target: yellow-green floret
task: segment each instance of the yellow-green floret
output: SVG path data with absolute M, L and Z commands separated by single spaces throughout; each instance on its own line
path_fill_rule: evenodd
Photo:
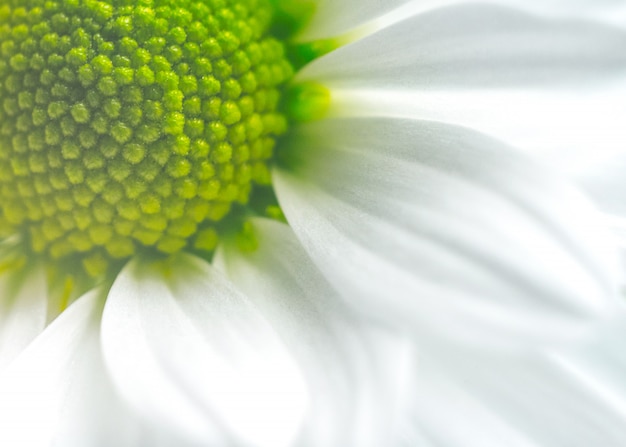
M 236 203 L 247 203 L 253 183 L 266 184 L 270 182 L 268 167 L 277 136 L 286 131 L 287 121 L 278 111 L 281 90 L 293 73 L 281 43 L 268 34 L 274 9 L 270 0 L 6 0 L 0 5 L 0 223 L 4 234 L 21 234 L 32 251 L 56 260 L 76 256 L 90 274 L 99 275 L 113 259 L 126 259 L 145 247 L 169 254 L 185 248 L 212 251 L 218 240 L 216 225 Z

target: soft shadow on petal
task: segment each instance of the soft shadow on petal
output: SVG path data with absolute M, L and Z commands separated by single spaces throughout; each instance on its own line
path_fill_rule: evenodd
M 504 445 L 508 447 L 533 447 L 538 446 L 522 432 L 515 430 L 498 414 L 497 409 L 488 408 L 478 398 L 465 390 L 462 383 L 457 383 L 445 374 L 431 366 L 427 368 L 420 364 L 416 374 L 415 390 L 411 394 L 412 407 L 408 408 L 400 433 L 407 447 L 417 445 L 455 447 L 500 447 Z
M 434 122 L 384 119 L 336 119 L 309 124 L 296 129 L 293 147 L 286 147 L 285 167 L 274 172 L 278 198 L 292 228 L 324 274 L 354 305 L 396 322 L 404 322 L 408 329 L 467 339 L 478 338 L 489 344 L 557 339 L 577 333 L 587 318 L 612 312 L 620 302 L 615 298 L 620 265 L 611 240 L 588 202 L 551 175 L 496 141 L 467 129 Z
M 497 447 L 502 445 L 520 447 L 540 446 L 563 447 L 617 446 L 626 444 L 626 429 L 623 422 L 626 415 L 626 401 L 623 394 L 616 396 L 599 392 L 596 384 L 548 356 L 510 357 L 483 356 L 479 353 L 455 351 L 442 346 L 425 356 L 416 374 L 417 382 L 412 401 L 414 405 L 412 415 L 407 421 L 407 431 L 417 427 L 438 445 L 465 447 Z
M 404 396 L 403 377 L 405 373 L 407 345 L 400 339 L 384 333 L 347 308 L 314 265 L 287 225 L 265 219 L 254 219 L 252 224 L 260 246 L 253 253 L 242 253 L 234 246 L 226 245 L 218 255 L 217 264 L 222 263 L 230 278 L 254 303 L 277 331 L 301 365 L 311 389 L 312 401 L 304 433 L 295 445 L 318 446 L 334 446 L 353 445 L 378 447 L 388 441 L 397 417 L 398 401 Z
M 43 330 L 46 324 L 47 306 L 47 296 L 45 273 L 39 265 L 29 268 L 5 272 L 0 278 L 0 372 Z
M 436 9 L 453 5 L 472 3 L 480 8 L 487 4 L 519 8 L 528 12 L 545 18 L 558 19 L 572 18 L 598 21 L 615 26 L 621 27 L 626 26 L 626 4 L 621 0 L 547 0 L 539 2 L 530 2 L 526 0 L 484 0 L 469 2 L 465 0 L 413 0 L 404 3 L 397 8 L 367 23 L 367 28 L 373 31 L 387 27 L 414 15 L 423 14 Z
M 617 26 L 626 26 L 626 4 L 621 0 L 548 0 L 540 2 L 531 2 L 524 0 L 488 0 L 495 4 L 515 6 L 549 18 L 580 18 L 588 20 L 597 20 Z
M 529 2 L 525 0 L 484 0 L 473 2 L 465 0 L 349 0 L 340 1 L 326 0 L 315 0 L 315 13 L 299 37 L 300 40 L 310 40 L 333 37 L 345 34 L 358 28 L 365 33 L 387 27 L 412 15 L 423 14 L 435 9 L 457 4 L 472 3 L 478 7 L 489 3 L 501 6 L 512 6 L 521 8 L 548 18 L 581 18 L 597 20 L 619 26 L 626 26 L 626 5 L 620 0 L 547 0 L 540 2 Z
M 334 37 L 350 31 L 354 28 L 380 16 L 387 12 L 392 10 L 398 6 L 409 2 L 409 0 L 315 0 L 315 11 L 311 21 L 307 25 L 299 39 L 302 40 L 311 40 Z
M 146 438 L 140 438 L 131 414 L 120 404 L 103 369 L 98 338 L 99 321 L 103 299 L 95 292 L 91 292 L 74 303 L 53 322 L 46 329 L 0 376 L 0 445 L 11 446 L 46 447 L 50 446 L 77 447 L 92 446 L 97 447 L 147 445 L 139 443 L 142 439 L 157 447 L 163 445 L 152 441 L 152 433 Z
M 489 134 L 532 154 L 561 171 L 574 173 L 623 149 L 626 139 L 626 129 L 622 118 L 626 113 L 626 54 L 623 50 L 626 30 L 579 20 L 547 19 L 512 9 L 482 4 L 464 4 L 419 14 L 320 58 L 302 70 L 298 77 L 301 81 L 316 80 L 332 88 L 335 113 L 354 115 L 400 116 L 440 121 L 463 125 Z
M 623 220 L 622 224 L 617 226 L 626 229 L 626 196 L 626 141 L 624 141 L 623 152 L 600 162 L 590 165 L 575 177 L 579 184 L 583 186 L 585 191 L 589 193 L 599 207 L 610 216 Z
M 244 445 L 275 446 L 288 445 L 299 429 L 307 403 L 307 396 L 300 372 L 284 345 L 266 321 L 246 298 L 234 290 L 231 284 L 202 260 L 185 254 L 169 261 L 151 263 L 134 260 L 119 275 L 109 293 L 102 321 L 102 342 L 105 362 L 120 393 L 147 419 L 176 429 L 203 445 L 227 445 L 240 443 Z
M 626 55 L 619 51 L 624 40 L 624 31 L 593 22 L 545 20 L 514 9 L 480 4 L 468 4 L 435 10 L 409 18 L 375 34 L 341 48 L 312 62 L 299 73 L 298 79 L 315 80 L 331 87 L 371 87 L 448 88 L 458 90 L 462 88 L 552 85 L 562 89 L 577 83 L 588 83 L 603 75 L 605 80 L 620 79 L 626 67 Z
M 626 375 L 626 350 L 624 350 L 624 340 L 626 340 L 626 316 L 619 314 L 614 320 L 598 329 L 594 337 L 565 351 L 561 351 L 551 354 L 552 359 L 573 375 L 575 375 L 592 387 L 596 389 L 597 394 L 602 395 L 608 400 L 614 402 L 617 406 L 621 405 L 626 410 L 626 384 L 623 379 Z
M 605 213 L 606 222 L 614 232 L 617 241 L 622 251 L 624 269 L 626 273 L 626 140 L 624 146 L 624 152 L 597 163 L 590 164 L 573 178 L 594 201 L 597 207 Z M 624 284 L 626 285 L 626 278 Z

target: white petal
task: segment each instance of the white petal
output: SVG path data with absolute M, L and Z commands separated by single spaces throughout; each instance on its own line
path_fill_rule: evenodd
M 495 4 L 504 4 L 513 6 L 528 10 L 534 13 L 541 14 L 547 17 L 558 18 L 568 17 L 573 18 L 590 19 L 612 24 L 618 26 L 622 26 L 626 25 L 626 4 L 621 0 L 548 0 L 540 2 L 530 2 L 523 0 L 489 0 Z
M 622 252 L 623 264 L 623 271 L 626 272 L 626 152 L 603 160 L 599 160 L 594 163 L 589 163 L 572 177 L 594 201 L 595 205 L 605 213 L 606 222 L 614 232 L 616 240 Z
M 593 198 L 595 202 L 602 210 L 608 214 L 622 219 L 626 219 L 626 143 L 625 143 L 623 152 L 607 159 L 603 160 L 599 160 L 595 163 L 590 163 L 573 176 L 577 180 Z M 626 229 L 626 224 L 622 226 Z
M 421 14 L 440 8 L 452 5 L 469 3 L 465 0 L 346 0 L 342 1 L 324 0 L 317 0 L 312 20 L 308 23 L 299 39 L 304 40 L 311 40 L 332 37 L 345 34 L 357 28 L 361 27 L 360 31 L 368 32 L 387 27 L 409 16 Z M 483 0 L 473 6 L 488 3 L 503 6 L 515 6 L 546 17 L 574 17 L 599 20 L 620 26 L 626 25 L 626 7 L 621 0 L 547 0 L 540 2 L 530 2 L 523 0 Z
M 17 271 L 9 271 L 0 276 L 0 372 L 45 328 L 47 307 L 45 272 L 38 265 Z
M 413 395 L 414 409 L 412 422 L 436 441 L 436 445 L 467 447 L 516 446 L 585 447 L 595 445 L 618 446 L 626 443 L 626 429 L 624 425 L 626 405 L 625 399 L 614 399 L 599 392 L 593 383 L 546 357 L 510 358 L 495 358 L 470 352 L 455 352 L 448 350 L 444 353 L 439 349 L 434 357 L 425 357 L 419 369 L 417 392 Z
M 530 155 L 562 175 L 570 176 L 575 180 L 581 179 L 581 186 L 587 188 L 586 180 L 618 157 L 626 141 L 626 132 L 620 118 L 626 115 L 626 103 L 615 101 L 615 98 L 626 97 L 626 88 L 615 89 L 609 88 L 592 92 L 564 92 L 556 90 L 504 89 L 463 89 L 459 91 L 429 91 L 425 90 L 403 91 L 352 91 L 342 90 L 333 92 L 335 103 L 340 109 L 336 115 L 359 116 L 384 116 L 434 120 L 469 127 L 498 138 Z M 604 185 L 594 186 L 588 190 L 591 195 Z
M 587 166 L 589 162 L 623 150 L 626 140 L 626 129 L 622 119 L 626 112 L 626 54 L 622 51 L 626 30 L 578 20 L 549 20 L 510 9 L 487 5 L 473 4 L 444 8 L 415 16 L 316 60 L 301 72 L 298 79 L 322 82 L 332 88 L 336 112 L 349 115 L 399 116 L 447 122 L 477 129 L 531 153 L 563 172 L 573 172 Z
M 51 324 L 0 376 L 0 446 L 45 447 L 51 446 L 80 447 L 87 445 L 102 447 L 110 445 L 123 446 L 136 445 L 137 440 L 132 433 L 132 428 L 127 426 L 127 415 L 117 406 L 106 377 L 103 372 L 98 343 L 98 324 L 102 300 L 97 293 L 91 293 L 78 300 Z
M 606 216 L 606 219 L 609 224 L 614 232 L 616 241 L 618 245 L 622 251 L 622 259 L 625 272 L 626 270 L 626 218 L 616 218 L 613 216 Z
M 608 80 L 625 69 L 626 55 L 619 51 L 624 38 L 624 31 L 592 22 L 547 20 L 512 9 L 488 5 L 464 4 L 417 15 L 359 41 L 345 46 L 313 62 L 299 73 L 299 79 L 319 81 L 331 87 L 355 88 L 360 87 L 401 87 L 433 89 L 440 88 L 514 87 L 550 85 L 560 87 L 597 80 L 598 75 Z
M 503 335 L 523 336 L 520 342 L 571 335 L 587 317 L 613 311 L 620 264 L 607 232 L 585 201 L 550 175 L 495 141 L 465 129 L 433 122 L 380 119 L 345 119 L 313 123 L 296 130 L 289 169 L 274 172 L 278 199 L 295 233 L 332 284 L 359 307 L 404 323 L 408 328 L 468 339 L 475 337 L 493 343 L 509 341 Z
M 68 388 L 60 386 L 64 379 L 72 376 L 75 361 L 80 359 L 77 355 L 93 321 L 94 310 L 98 305 L 94 295 L 78 302 L 48 327 L 46 331 L 0 376 L 0 417 L 2 421 L 0 433 L 2 445 L 46 446 L 50 444 L 57 432 L 56 426 L 61 419 L 60 413 L 65 403 L 63 398 Z
M 382 446 L 389 439 L 396 417 L 397 401 L 404 392 L 402 377 L 405 371 L 406 347 L 403 342 L 364 326 L 359 318 L 347 309 L 308 257 L 288 226 L 264 219 L 254 219 L 252 224 L 260 246 L 254 252 L 243 254 L 232 246 L 225 246 L 220 255 L 230 277 L 263 312 L 283 339 L 302 366 L 312 391 L 312 407 L 308 416 L 306 430 L 297 445 L 326 446 L 334 445 Z
M 109 294 L 102 321 L 102 341 L 105 360 L 115 383 L 123 396 L 148 419 L 172 428 L 205 445 L 221 445 L 238 442 L 247 445 L 287 445 L 298 431 L 307 401 L 306 391 L 298 369 L 282 343 L 268 324 L 245 298 L 233 290 L 232 286 L 203 261 L 183 255 L 171 261 L 154 264 L 133 261 L 120 273 Z
M 403 426 L 404 436 L 409 439 L 424 438 L 434 446 L 441 447 L 499 447 L 505 445 L 509 447 L 530 447 L 537 446 L 524 433 L 514 429 L 497 412 L 482 403 L 480 399 L 463 388 L 463 383 L 457 383 L 437 369 L 421 364 L 417 371 L 417 390 L 411 397 L 413 407 L 408 411 Z
M 388 13 L 378 17 L 367 25 L 367 29 L 374 31 L 390 26 L 411 16 L 426 13 L 436 9 L 459 4 L 473 3 L 473 7 L 482 7 L 486 4 L 501 6 L 515 7 L 542 17 L 555 19 L 572 18 L 599 21 L 617 26 L 626 26 L 626 6 L 622 0 L 546 0 L 539 2 L 529 2 L 525 0 L 482 0 L 478 2 L 469 2 L 465 0 L 414 0 L 406 2 L 400 7 Z
M 401 5 L 410 1 L 408 0 L 317 0 L 313 17 L 300 37 L 301 40 L 312 40 L 332 37 L 344 34 L 350 31 L 354 28 L 373 19 L 375 19 Z
M 610 324 L 603 325 L 597 332 L 594 337 L 586 342 L 564 352 L 553 353 L 553 357 L 560 365 L 595 389 L 597 394 L 602 395 L 609 401 L 613 401 L 617 406 L 621 405 L 626 408 L 626 356 L 623 344 L 626 337 L 626 317 L 623 313 L 618 315 Z

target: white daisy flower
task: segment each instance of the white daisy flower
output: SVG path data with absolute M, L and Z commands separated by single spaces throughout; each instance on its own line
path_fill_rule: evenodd
M 354 0 L 302 2 L 297 0 L 10 0 L 0 7 L 0 222 L 4 239 L 0 259 L 0 445 L 15 446 L 503 446 L 618 446 L 626 444 L 626 359 L 619 345 L 624 332 L 620 230 L 626 237 L 622 199 L 626 104 L 625 8 L 622 1 L 474 2 L 446 0 Z

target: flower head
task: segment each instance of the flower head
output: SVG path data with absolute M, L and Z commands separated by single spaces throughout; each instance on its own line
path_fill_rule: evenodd
M 597 208 L 607 201 L 598 183 L 578 180 L 590 172 L 561 161 L 576 129 L 561 132 L 554 111 L 574 120 L 596 115 L 584 135 L 612 128 L 608 112 L 616 109 L 615 92 L 623 93 L 626 60 L 620 51 L 626 32 L 605 19 L 613 5 L 537 5 L 509 0 L 499 5 L 451 2 L 251 0 L 10 0 L 0 7 L 0 229 L 5 238 L 0 247 L 0 444 L 23 446 L 146 445 L 364 446 L 429 444 L 490 445 L 620 445 L 625 441 L 622 381 L 604 371 L 623 370 L 611 345 L 622 319 L 620 250 Z M 575 422 L 575 430 L 554 430 L 564 420 Z
M 2 186 L 3 190 L 2 221 L 6 234 L 19 234 L 29 250 L 66 265 L 70 258 L 81 264 L 88 275 L 98 277 L 138 252 L 151 249 L 170 254 L 187 249 L 211 252 L 218 243 L 217 224 L 228 214 L 233 204 L 248 204 L 252 183 L 270 184 L 268 165 L 277 137 L 286 131 L 287 120 L 278 110 L 282 89 L 293 73 L 281 43 L 268 34 L 273 12 L 271 2 L 142 2 L 79 2 L 74 4 L 34 1 L 4 5 L 2 69 L 3 87 Z

